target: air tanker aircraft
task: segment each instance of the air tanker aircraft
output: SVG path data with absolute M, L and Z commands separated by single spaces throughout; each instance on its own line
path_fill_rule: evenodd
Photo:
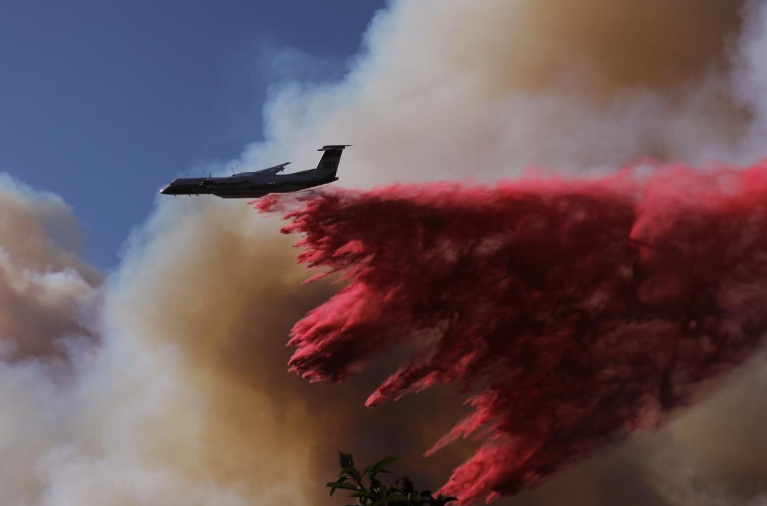
M 311 188 L 333 182 L 337 180 L 336 174 L 343 150 L 351 145 L 327 145 L 318 150 L 323 152 L 318 166 L 314 169 L 288 174 L 280 174 L 290 162 L 253 172 L 243 172 L 224 177 L 180 178 L 174 180 L 159 192 L 165 195 L 191 195 L 210 194 L 225 198 L 255 198 L 262 197 L 270 193 L 289 193 Z

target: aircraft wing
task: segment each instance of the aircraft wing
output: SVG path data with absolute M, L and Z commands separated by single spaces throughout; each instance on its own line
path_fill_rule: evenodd
M 258 174 L 273 175 L 283 171 L 287 165 L 288 165 L 292 162 L 287 162 L 282 164 L 268 168 L 256 171 L 252 174 Z

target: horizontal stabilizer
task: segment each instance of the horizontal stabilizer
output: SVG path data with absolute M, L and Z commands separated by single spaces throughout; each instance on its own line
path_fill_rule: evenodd
M 350 147 L 353 145 L 327 145 L 317 150 L 320 151 L 343 150 L 346 147 Z

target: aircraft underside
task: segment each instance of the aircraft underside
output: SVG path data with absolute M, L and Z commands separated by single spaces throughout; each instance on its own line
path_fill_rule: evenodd
M 297 184 L 294 182 L 279 183 L 258 185 L 252 185 L 244 188 L 218 187 L 214 186 L 210 188 L 210 193 L 223 198 L 256 198 L 264 196 L 271 193 L 290 193 L 312 188 L 332 182 L 336 179 L 325 181 L 316 181 Z

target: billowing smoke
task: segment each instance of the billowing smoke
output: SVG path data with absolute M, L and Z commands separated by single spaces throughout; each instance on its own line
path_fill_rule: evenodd
M 524 180 L 491 188 L 441 184 L 384 188 L 368 192 L 323 191 L 287 216 L 293 221 L 283 230 L 305 234 L 299 262 L 341 273 L 349 284 L 293 327 L 291 369 L 309 380 L 344 380 L 376 356 L 402 342 L 417 348 L 409 365 L 388 378 L 366 401 L 370 407 L 437 384 L 457 384 L 466 389 L 483 384 L 469 402 L 476 410 L 431 449 L 430 454 L 458 437 L 480 432 L 487 441 L 470 460 L 457 469 L 444 490 L 467 501 L 516 493 L 597 448 L 619 433 L 660 424 L 677 409 L 690 403 L 704 382 L 741 364 L 756 351 L 767 328 L 766 288 L 767 284 L 767 164 L 741 169 L 701 173 L 684 167 L 666 168 L 640 182 L 629 172 L 594 181 Z M 265 199 L 259 208 L 270 211 L 277 203 Z
M 395 439 L 416 450 L 424 439 L 434 437 L 450 423 L 450 412 L 421 417 L 410 430 L 397 427 L 395 412 L 382 417 L 365 409 L 363 391 L 316 388 L 288 373 L 285 340 L 291 325 L 313 306 L 333 293 L 326 284 L 307 289 L 299 284 L 304 275 L 290 254 L 290 240 L 280 237 L 275 228 L 243 218 L 253 214 L 246 206 L 229 207 L 220 201 L 208 201 L 205 208 L 191 200 L 172 211 L 160 212 L 133 240 L 120 271 L 107 281 L 103 303 L 95 295 L 71 316 L 81 315 L 99 331 L 100 340 L 72 338 L 68 320 L 53 320 L 43 338 L 52 344 L 61 340 L 63 348 L 53 359 L 21 357 L 0 361 L 0 405 L 4 406 L 0 435 L 4 456 L 0 461 L 0 501 L 3 505 L 132 504 L 246 505 L 251 504 L 321 505 L 327 497 L 322 485 L 334 469 L 338 448 L 354 448 L 361 458 L 374 458 L 389 451 L 388 442 Z M 30 220 L 45 207 L 47 196 L 32 195 L 20 218 Z M 21 328 L 25 322 L 23 313 L 4 313 Z M 446 397 L 438 394 L 425 404 L 436 407 Z M 434 430 L 418 423 L 435 424 Z M 73 266 L 79 262 L 72 251 Z
M 371 410 L 364 407 L 366 397 L 409 349 L 373 362 L 367 371 L 341 385 L 311 384 L 286 371 L 291 351 L 284 346 L 292 325 L 340 288 L 326 281 L 301 286 L 306 274 L 291 255 L 291 239 L 279 235 L 279 224 L 260 219 L 245 205 L 208 199 L 162 201 L 151 219 L 131 239 L 120 268 L 100 287 L 100 275 L 77 258 L 78 233 L 68 210 L 58 199 L 29 191 L 4 178 L 0 238 L 3 249 L 0 382 L 0 504 L 14 506 L 327 504 L 323 484 L 335 472 L 335 450 L 344 449 L 365 460 L 397 452 L 418 483 L 438 487 L 473 450 L 472 442 L 457 442 L 428 460 L 418 456 L 472 409 L 460 406 L 451 387 L 435 388 Z M 763 2 L 675 0 L 642 2 L 525 0 L 397 0 L 374 18 L 347 76 L 338 84 L 276 83 L 265 116 L 266 141 L 247 148 L 240 161 L 243 170 L 291 160 L 300 168 L 314 166 L 314 149 L 326 143 L 354 143 L 342 162 L 340 183 L 348 187 L 454 178 L 488 181 L 520 175 L 526 166 L 542 166 L 566 173 L 603 172 L 647 158 L 683 160 L 703 166 L 714 159 L 745 164 L 763 156 L 765 66 Z M 534 491 L 514 497 L 513 504 L 731 504 L 758 500 L 766 467 L 763 431 L 745 421 L 764 418 L 764 404 L 756 401 L 765 391 L 762 369 L 755 366 L 709 401 L 698 404 L 655 435 L 598 453 L 596 457 L 555 474 Z M 673 465 L 662 464 L 667 449 L 674 448 Z M 653 254 L 634 245 L 628 255 Z
M 79 338 L 90 334 L 93 329 L 88 329 L 87 306 L 97 300 L 97 287 L 100 283 L 100 274 L 82 262 L 77 253 L 81 238 L 72 213 L 60 199 L 52 195 L 37 193 L 15 182 L 6 176 L 0 176 L 0 289 L 0 353 L 7 357 L 22 357 L 55 354 L 63 338 Z
M 470 177 L 487 180 L 515 175 L 530 165 L 573 171 L 617 167 L 648 156 L 699 163 L 721 158 L 751 162 L 759 146 L 744 146 L 756 121 L 756 105 L 762 95 L 761 60 L 757 53 L 735 52 L 744 21 L 740 13 L 746 2 L 722 0 L 710 2 L 682 0 L 633 3 L 610 0 L 577 0 L 564 5 L 557 0 L 486 1 L 477 6 L 460 0 L 398 3 L 375 18 L 366 38 L 368 51 L 343 83 L 337 86 L 305 89 L 300 83 L 287 83 L 267 110 L 268 144 L 255 146 L 244 156 L 246 161 L 294 150 L 294 159 L 314 162 L 306 155 L 330 139 L 356 144 L 359 149 L 347 153 L 352 170 L 344 171 L 345 182 L 367 187 L 373 183 Z M 750 32 L 757 32 L 756 14 L 749 16 Z

